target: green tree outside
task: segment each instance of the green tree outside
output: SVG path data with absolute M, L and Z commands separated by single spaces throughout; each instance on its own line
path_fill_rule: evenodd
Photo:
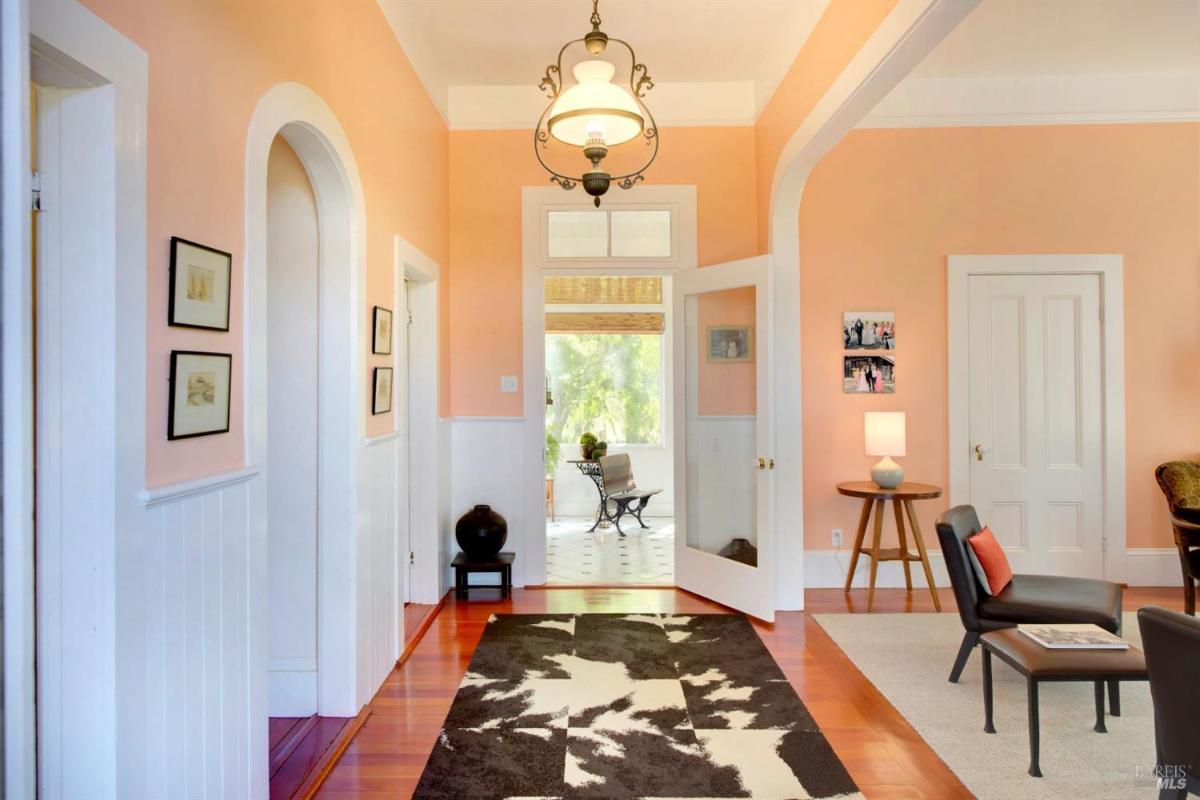
M 662 336 L 647 334 L 546 334 L 546 367 L 555 404 L 547 408 L 547 433 L 553 435 L 574 458 L 578 450 L 571 447 L 585 431 L 591 431 L 601 440 L 613 444 L 661 444 L 662 362 Z

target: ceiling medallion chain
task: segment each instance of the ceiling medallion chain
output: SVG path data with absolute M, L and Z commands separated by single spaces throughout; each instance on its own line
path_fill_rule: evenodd
M 569 41 L 560 48 L 556 62 L 548 66 L 538 85 L 550 101 L 539 119 L 535 131 L 534 150 L 539 162 L 550 175 L 549 180 L 568 191 L 581 184 L 599 208 L 601 198 L 613 183 L 626 191 L 644 180 L 644 173 L 655 160 L 659 146 L 659 136 L 653 116 L 643 99 L 654 86 L 646 65 L 639 62 L 631 46 L 623 40 L 611 38 L 602 30 L 597 0 L 593 0 L 590 31 L 582 38 Z M 645 163 L 634 171 L 614 177 L 600 167 L 610 148 L 640 139 L 650 151 Z M 566 174 L 550 166 L 543 155 L 551 138 L 579 148 L 591 165 L 589 170 L 579 175 Z M 599 57 L 614 43 L 628 50 L 630 62 L 628 88 L 611 82 L 616 70 L 615 65 Z M 591 57 L 576 64 L 571 71 L 576 83 L 566 87 L 562 71 L 563 56 L 570 47 L 581 43 Z

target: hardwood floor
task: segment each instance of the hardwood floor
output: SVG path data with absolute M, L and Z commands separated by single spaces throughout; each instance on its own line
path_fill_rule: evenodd
M 410 798 L 487 620 L 492 613 L 603 612 L 722 613 L 729 609 L 677 589 L 601 589 L 516 589 L 510 601 L 476 599 L 457 602 L 449 598 L 405 663 L 392 672 L 372 702 L 371 714 L 316 795 L 331 800 L 350 798 Z M 845 596 L 840 589 L 806 591 L 807 612 L 780 612 L 774 624 L 755 623 L 756 629 L 867 798 L 971 798 L 958 779 L 811 618 L 811 613 L 857 612 L 866 608 L 866 590 L 856 590 Z M 875 595 L 876 612 L 934 611 L 929 593 L 880 588 Z M 1126 589 L 1125 604 L 1127 611 L 1149 604 L 1182 609 L 1180 589 Z M 940 589 L 940 599 L 948 614 L 955 608 L 951 590 Z
M 348 724 L 352 723 L 354 718 L 322 717 L 314 716 L 307 717 L 274 717 L 269 720 L 270 772 L 269 792 L 271 800 L 287 800 L 301 793 L 301 789 L 309 780 L 314 771 L 318 769 L 330 748 L 336 744 Z

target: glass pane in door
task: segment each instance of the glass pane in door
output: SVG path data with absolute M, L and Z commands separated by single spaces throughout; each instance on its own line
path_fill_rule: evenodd
M 685 316 L 684 414 L 686 486 L 686 547 L 754 566 L 758 565 L 757 507 L 759 474 L 756 317 L 757 291 L 755 285 L 685 295 L 683 312 Z

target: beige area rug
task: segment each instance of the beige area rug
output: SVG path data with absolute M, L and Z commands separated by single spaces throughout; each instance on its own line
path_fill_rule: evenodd
M 1155 781 L 1149 774 L 1155 759 L 1152 706 L 1146 682 L 1128 682 L 1121 685 L 1122 717 L 1106 717 L 1107 734 L 1095 733 L 1094 691 L 1091 683 L 1052 683 L 1040 685 L 1041 779 L 1028 776 L 1029 750 L 1025 680 L 1005 663 L 993 657 L 995 734 L 984 734 L 981 659 L 977 648 L 957 685 L 947 680 L 963 631 L 956 613 L 935 614 L 821 614 L 814 617 L 852 661 L 906 719 L 973 794 L 984 800 L 1075 797 L 1105 800 L 1127 800 L 1157 797 Z M 1141 646 L 1135 614 L 1126 613 L 1123 622 L 1124 637 L 1136 646 Z

